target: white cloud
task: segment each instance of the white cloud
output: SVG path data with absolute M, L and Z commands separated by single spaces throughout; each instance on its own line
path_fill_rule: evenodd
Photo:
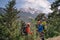
M 60 9 L 60 6 L 57 8 Z
M 51 11 L 50 7 L 51 9 L 51 4 L 46 0 L 23 0 L 24 2 L 25 3 L 21 6 L 24 8 L 28 8 L 29 7 L 37 9 L 43 9 L 42 11 L 46 13 L 52 12 Z M 41 7 L 42 7 L 43 8 L 41 8 Z
M 43 10 L 43 13 L 47 13 L 46 14 L 54 12 L 50 9 L 46 8 L 47 9 Z

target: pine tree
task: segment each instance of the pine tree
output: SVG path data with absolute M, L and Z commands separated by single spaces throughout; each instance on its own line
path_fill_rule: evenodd
M 12 27 L 12 24 L 15 20 L 16 22 L 17 17 L 18 19 L 17 13 L 18 15 L 19 11 L 16 11 L 18 10 L 14 7 L 16 3 L 15 4 L 15 0 L 11 0 L 13 1 L 10 1 L 8 5 L 6 7 L 5 12 L 6 10 L 5 16 L 6 22 L 9 28 L 10 27 Z M 8 20 L 7 21 L 7 19 L 8 19 Z M 10 25 L 11 26 L 9 26 L 9 25 Z
M 15 8 L 16 0 L 11 0 L 7 5 L 5 9 L 4 10 L 5 12 L 3 16 L 2 14 L 3 19 L 2 17 L 0 21 L 2 21 L 0 23 L 2 23 L 2 26 L 0 27 L 1 29 L 1 38 L 0 39 L 3 40 L 19 40 L 19 27 L 16 25 L 18 25 L 17 22 L 18 17 L 19 18 L 18 14 L 21 12 L 16 9 L 18 8 Z M 3 26 L 3 24 L 4 24 L 4 25 Z
M 34 19 L 36 20 L 40 20 L 46 15 L 43 13 L 42 13 L 38 14 L 38 16 Z

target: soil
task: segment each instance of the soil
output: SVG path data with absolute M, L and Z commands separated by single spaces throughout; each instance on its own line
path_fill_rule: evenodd
M 56 37 L 46 39 L 48 40 L 60 40 L 60 36 Z

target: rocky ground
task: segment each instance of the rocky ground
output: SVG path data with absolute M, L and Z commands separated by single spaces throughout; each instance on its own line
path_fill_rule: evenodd
M 48 40 L 60 40 L 60 36 L 56 37 L 46 39 Z

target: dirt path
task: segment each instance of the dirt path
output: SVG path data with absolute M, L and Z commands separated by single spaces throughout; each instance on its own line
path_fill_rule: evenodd
M 48 38 L 47 40 L 60 40 L 60 36 L 52 38 Z

